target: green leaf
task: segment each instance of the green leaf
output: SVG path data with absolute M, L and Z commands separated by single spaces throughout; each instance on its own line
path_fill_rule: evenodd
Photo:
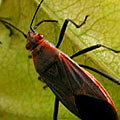
M 10 31 L 0 22 L 0 41 L 3 43 L 0 46 L 0 119 L 3 120 L 52 120 L 53 109 L 54 99 L 55 98 L 53 94 L 49 89 L 43 90 L 43 86 L 46 85 L 37 80 L 38 75 L 35 71 L 34 65 L 32 60 L 28 59 L 29 53 L 25 48 L 26 41 L 23 36 L 19 33 L 13 29 L 13 35 L 9 37 Z M 85 25 L 81 28 L 77 29 L 71 24 L 69 24 L 64 40 L 60 48 L 62 51 L 71 56 L 73 53 L 86 47 L 100 43 L 118 50 L 120 50 L 119 44 L 120 34 L 120 19 L 119 15 L 120 11 L 120 1 L 118 0 L 114 1 L 110 0 L 93 0 L 95 1 L 87 0 L 63 0 L 45 0 L 36 18 L 35 23 L 39 22 L 40 20 L 47 19 L 54 19 L 59 21 L 59 24 L 53 23 L 48 23 L 41 25 L 37 31 L 44 34 L 45 38 L 54 44 L 56 44 L 59 35 L 60 29 L 65 19 L 69 18 L 80 24 L 84 19 L 85 15 L 90 15 Z M 29 31 L 29 25 L 33 15 L 39 1 L 31 0 L 26 0 L 22 1 L 18 0 L 0 0 L 0 17 L 5 18 L 11 23 L 22 30 L 26 33 Z M 120 80 L 120 54 L 116 54 L 110 51 L 103 48 L 101 48 L 75 58 L 75 61 L 82 64 L 86 64 L 101 70 Z M 118 112 L 120 119 L 120 87 L 101 76 L 90 71 L 104 86 L 111 96 L 114 102 Z M 71 113 L 61 104 L 59 114 L 59 119 L 73 120 L 79 120 Z

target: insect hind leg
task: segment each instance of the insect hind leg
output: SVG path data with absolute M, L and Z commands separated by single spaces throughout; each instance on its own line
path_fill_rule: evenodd
M 59 105 L 59 100 L 56 96 L 55 100 L 54 107 L 53 120 L 57 120 L 58 113 Z
M 110 80 L 115 83 L 119 85 L 120 85 L 120 81 L 118 80 L 117 80 L 109 75 L 99 70 L 89 66 L 81 64 L 79 64 L 79 66 L 90 70 L 99 74 Z

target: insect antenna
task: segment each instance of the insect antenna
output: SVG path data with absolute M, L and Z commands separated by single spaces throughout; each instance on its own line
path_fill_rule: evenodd
M 21 30 L 10 23 L 1 19 L 0 18 L 0 22 L 1 22 L 6 26 L 10 26 L 19 32 L 23 34 L 22 35 L 26 38 L 27 38 L 27 35 L 22 31 Z
M 44 0 L 41 0 L 41 1 L 38 6 L 35 12 L 31 21 L 30 28 L 30 30 L 34 32 L 34 30 L 32 26 L 33 23 L 37 13 L 43 1 Z

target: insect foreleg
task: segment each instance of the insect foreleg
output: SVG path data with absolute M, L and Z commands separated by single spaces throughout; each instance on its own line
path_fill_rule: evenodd
M 58 42 L 56 46 L 56 49 L 57 47 L 58 49 L 61 44 L 66 30 L 68 23 L 70 22 L 77 28 L 79 28 L 84 25 L 88 17 L 88 16 L 89 15 L 85 16 L 85 18 L 83 22 L 79 25 L 78 25 L 73 21 L 70 19 L 66 19 L 63 24 L 62 29 L 61 29 L 59 37 Z

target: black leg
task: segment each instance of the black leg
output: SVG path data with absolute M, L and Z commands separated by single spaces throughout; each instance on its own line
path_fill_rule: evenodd
M 39 75 L 38 80 L 42 81 L 41 80 L 41 77 Z
M 39 75 L 38 79 L 39 81 L 44 82 Z M 43 88 L 44 90 L 49 87 L 46 85 L 44 85 Z
M 112 51 L 116 53 L 120 53 L 120 51 L 115 50 L 109 47 L 99 44 L 95 45 L 94 45 L 79 51 L 75 53 L 71 56 L 69 57 L 73 59 L 73 58 L 85 53 L 86 53 L 93 50 L 98 48 L 103 47 Z
M 90 70 L 95 72 L 107 78 L 113 82 L 118 84 L 119 85 L 120 85 L 120 81 L 118 80 L 117 80 L 109 75 L 99 70 L 86 65 L 79 64 L 79 66 Z
M 63 39 L 67 26 L 70 21 L 73 25 L 75 25 L 76 28 L 79 28 L 84 25 L 88 17 L 88 16 L 89 15 L 85 16 L 85 18 L 83 22 L 79 25 L 78 25 L 70 19 L 66 19 L 64 22 L 64 23 L 60 32 L 58 43 L 57 42 L 56 48 L 60 48 L 59 47 Z
M 59 22 L 56 20 L 43 20 L 41 21 L 34 26 L 33 29 L 35 29 L 41 24 L 45 22 Z
M 54 109 L 53 120 L 57 120 L 58 113 L 59 105 L 59 100 L 56 96 L 55 98 Z M 49 86 L 46 85 L 42 88 L 45 89 Z M 41 78 L 39 76 L 38 79 L 39 80 L 41 81 Z
M 31 59 L 32 57 L 32 55 L 28 55 L 28 58 Z
M 59 100 L 56 96 L 55 100 L 54 109 L 53 120 L 57 120 L 58 113 L 59 105 Z
M 48 85 L 44 85 L 43 87 L 44 91 L 47 87 L 48 89 Z

